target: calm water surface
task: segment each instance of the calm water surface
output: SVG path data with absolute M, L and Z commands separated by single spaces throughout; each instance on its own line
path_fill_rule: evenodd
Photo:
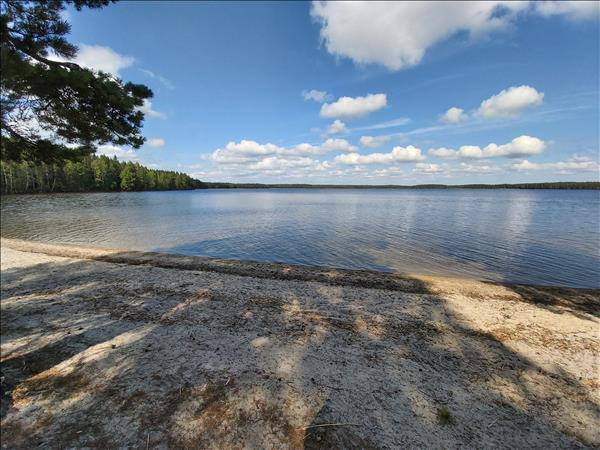
M 333 190 L 273 189 L 269 190 L 210 190 L 159 192 L 32 195 L 2 197 L 1 206 L 1 233 L 6 237 L 196 255 L 414 273 L 461 276 L 501 281 L 600 288 L 600 191 L 538 190 Z

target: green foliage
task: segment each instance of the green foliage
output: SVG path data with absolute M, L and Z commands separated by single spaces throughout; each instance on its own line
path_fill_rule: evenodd
M 0 189 L 3 194 L 58 192 L 124 191 L 192 189 L 205 187 L 201 181 L 194 179 L 183 173 L 149 169 L 137 163 L 127 162 L 120 162 L 115 158 L 91 155 L 81 158 L 77 161 L 65 160 L 62 164 L 52 163 L 35 163 L 24 161 L 4 161 L 0 163 Z
M 2 138 L 0 153 L 1 160 L 43 162 L 48 163 L 77 158 L 94 152 L 96 145 L 110 143 L 138 148 L 145 142 L 140 133 L 144 115 L 139 109 L 144 100 L 152 96 L 152 91 L 144 85 L 125 83 L 112 75 L 83 68 L 74 63 L 63 61 L 75 57 L 77 49 L 65 39 L 71 27 L 60 15 L 66 4 L 71 2 L 78 10 L 84 7 L 97 8 L 107 5 L 109 0 L 47 0 L 43 2 L 15 0 L 0 0 L 0 54 L 2 65 L 2 74 L 0 86 L 2 108 L 1 119 Z
M 126 191 L 134 191 L 140 184 L 137 177 L 136 168 L 132 163 L 127 163 L 121 171 L 120 178 L 121 179 L 120 186 L 121 190 Z
M 446 406 L 442 406 L 437 410 L 437 414 L 438 420 L 442 425 L 451 425 L 455 423 L 456 422 L 454 417 L 450 411 Z

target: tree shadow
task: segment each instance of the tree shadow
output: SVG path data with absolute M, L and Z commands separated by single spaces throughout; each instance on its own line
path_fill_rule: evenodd
M 501 324 L 490 329 L 474 326 L 458 297 L 462 292 L 427 280 L 367 272 L 131 252 L 121 252 L 89 260 L 53 261 L 2 271 L 2 444 L 11 447 L 251 448 L 520 447 L 572 448 L 598 445 L 599 407 L 589 380 L 579 380 L 570 368 L 547 365 L 517 349 L 539 348 L 543 333 L 520 333 Z M 538 302 L 539 288 L 505 285 L 501 291 L 472 296 L 473 301 L 493 301 L 510 309 L 510 301 L 524 301 L 548 314 L 570 314 L 593 321 L 598 315 L 598 291 L 551 291 L 551 299 Z M 554 342 L 545 337 L 550 346 L 579 345 L 584 352 L 598 353 L 584 341 Z M 538 341 L 513 346 L 512 338 Z M 440 412 L 446 408 L 453 420 L 445 422 Z
M 560 314 L 566 311 L 571 313 L 582 319 L 590 320 L 587 314 L 600 318 L 600 312 L 599 289 L 576 289 L 560 287 L 526 286 L 528 285 L 511 285 L 510 288 L 519 295 L 521 300 Z

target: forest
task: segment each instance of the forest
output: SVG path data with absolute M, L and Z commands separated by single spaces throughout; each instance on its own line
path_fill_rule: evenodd
M 405 185 L 342 185 L 320 184 L 274 184 L 205 182 L 195 179 L 184 173 L 146 168 L 136 162 L 121 162 L 115 157 L 89 155 L 74 161 L 66 160 L 59 163 L 35 163 L 24 161 L 2 161 L 0 165 L 0 182 L 1 194 L 68 192 L 102 192 L 166 190 L 247 188 L 256 189 L 285 188 L 344 189 L 449 189 L 453 188 L 474 189 L 600 189 L 600 182 L 561 182 L 539 183 L 448 185 L 443 184 Z
M 217 188 L 224 189 L 247 188 L 258 189 L 281 188 L 345 189 L 587 189 L 600 190 L 600 182 L 594 181 L 586 182 L 554 182 L 532 183 L 500 184 L 473 184 L 457 185 L 435 184 L 407 185 L 345 185 L 323 184 L 277 184 L 243 183 L 207 182 L 202 183 L 202 188 Z
M 1 194 L 69 192 L 170 190 L 193 189 L 202 187 L 203 183 L 183 173 L 171 171 L 150 169 L 134 162 L 121 162 L 115 157 L 89 155 L 74 161 L 67 160 L 59 163 L 33 163 L 25 161 L 18 162 L 12 161 L 2 161 L 0 171 Z

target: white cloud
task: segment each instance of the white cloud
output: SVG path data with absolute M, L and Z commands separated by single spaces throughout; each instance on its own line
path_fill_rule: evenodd
M 158 80 L 162 85 L 171 90 L 175 88 L 174 84 L 171 81 L 164 77 L 150 70 L 146 69 L 140 69 L 142 73 L 146 74 L 150 78 Z
M 462 173 L 485 174 L 497 172 L 503 169 L 496 166 L 483 164 L 470 164 L 462 162 L 457 166 L 450 171 Z
M 508 88 L 482 102 L 476 113 L 479 116 L 486 118 L 498 118 L 515 117 L 524 109 L 540 105 L 543 101 L 544 93 L 539 92 L 533 87 L 523 85 L 521 86 Z
M 209 158 L 218 163 L 225 164 L 238 164 L 274 155 L 283 150 L 284 149 L 271 143 L 263 144 L 259 144 L 258 142 L 250 140 L 243 140 L 238 143 L 230 142 L 222 149 L 216 149 Z
M 516 163 L 515 163 L 511 166 L 512 168 L 520 171 L 531 170 L 538 170 L 543 166 L 537 163 L 534 163 L 530 162 L 527 160 L 523 160 Z
M 310 158 L 302 157 L 270 156 L 251 163 L 236 165 L 230 165 L 223 169 L 197 171 L 193 171 L 193 174 L 200 179 L 210 179 L 220 181 L 239 181 L 241 177 L 249 180 L 251 179 L 264 182 L 264 177 L 291 178 L 305 179 L 323 174 L 332 168 L 328 162 L 323 162 Z M 187 169 L 192 169 L 192 166 L 188 166 Z
M 445 169 L 443 165 L 426 163 L 417 163 L 415 166 L 414 172 L 426 174 L 437 174 L 445 172 Z
M 233 142 L 229 142 L 224 148 L 215 150 L 209 157 L 212 161 L 222 164 L 239 164 L 261 160 L 273 156 L 288 158 L 311 156 L 312 155 L 321 155 L 332 152 L 355 152 L 358 150 L 356 146 L 351 145 L 347 140 L 329 138 L 320 145 L 316 146 L 308 143 L 302 143 L 288 148 L 269 143 L 263 144 L 250 140 L 243 140 L 238 143 Z
M 349 131 L 346 127 L 345 123 L 338 119 L 336 119 L 328 128 L 328 133 L 331 134 L 335 134 Z
M 410 123 L 412 119 L 405 117 L 401 117 L 399 118 L 367 126 L 355 128 L 357 130 L 370 130 L 390 128 L 401 126 Z
M 433 148 L 428 151 L 429 154 L 437 157 L 449 159 L 453 159 L 458 157 L 458 152 L 455 150 L 444 147 L 439 147 L 441 148 Z
M 547 16 L 564 15 L 575 20 L 594 19 L 598 19 L 600 15 L 600 3 L 596 1 L 539 1 L 534 4 L 536 12 L 543 16 Z
M 321 103 L 328 101 L 332 99 L 331 95 L 324 91 L 314 90 L 315 89 L 308 91 L 304 91 L 303 90 L 302 95 L 305 100 L 312 100 Z
M 600 171 L 600 165 L 597 161 L 585 156 L 573 155 L 572 157 L 565 161 L 545 163 L 536 163 L 524 160 L 512 164 L 512 168 L 519 171 L 538 171 L 542 170 L 549 171 L 557 171 L 562 173 L 585 172 L 595 172 L 598 174 Z
M 374 170 L 372 172 L 365 174 L 366 177 L 373 178 L 378 178 L 395 177 L 403 175 L 403 172 L 401 168 L 396 166 L 393 166 Z
M 121 147 L 108 144 L 98 146 L 96 153 L 98 155 L 104 155 L 110 157 L 116 156 L 120 160 L 138 160 L 138 154 L 134 150 L 130 149 L 124 149 Z
M 329 138 L 320 145 L 316 146 L 308 143 L 304 143 L 288 148 L 279 148 L 276 153 L 280 155 L 289 155 L 293 156 L 304 155 L 321 155 L 335 151 L 354 152 L 358 150 L 356 146 L 351 145 L 347 140 L 338 138 Z
M 594 1 L 540 1 L 531 3 L 524 1 L 517 2 L 501 1 L 441 2 L 388 2 L 372 1 L 368 2 L 312 1 L 311 15 L 321 26 L 320 35 L 328 52 L 336 56 L 349 58 L 358 64 L 377 63 L 393 70 L 397 70 L 413 66 L 420 62 L 429 48 L 460 32 L 467 32 L 472 39 L 487 35 L 494 31 L 510 29 L 519 13 L 539 14 L 543 16 L 562 15 L 570 19 L 594 19 L 599 17 L 599 3 Z
M 380 147 L 386 143 L 390 138 L 387 136 L 361 136 L 360 141 L 360 142 L 363 147 L 374 148 Z
M 72 61 L 83 67 L 89 68 L 98 71 L 102 71 L 119 77 L 119 71 L 133 65 L 136 60 L 132 57 L 121 55 L 116 52 L 109 47 L 93 45 L 80 44 L 78 53 Z M 59 60 L 61 58 L 53 58 Z
M 345 151 L 354 152 L 358 151 L 357 147 L 350 144 L 347 140 L 343 139 L 332 139 L 328 139 L 320 146 L 322 153 L 326 153 L 336 151 Z
M 488 174 L 497 172 L 503 170 L 499 167 L 487 164 L 473 164 L 461 162 L 459 165 L 437 164 L 421 163 L 417 163 L 413 172 L 415 173 L 429 175 L 439 175 L 450 176 L 458 173 L 479 174 Z
M 148 99 L 144 99 L 144 102 L 142 106 L 138 108 L 141 111 L 147 116 L 150 117 L 159 118 L 163 119 L 166 118 L 166 114 L 163 113 L 155 110 L 152 107 L 152 102 Z
M 394 147 L 392 151 L 388 153 L 373 153 L 366 155 L 361 155 L 357 153 L 345 154 L 340 155 L 335 158 L 335 161 L 344 164 L 352 165 L 373 164 L 388 164 L 398 162 L 412 162 L 421 161 L 426 158 L 421 154 L 421 150 L 412 146 L 406 147 Z
M 161 138 L 152 138 L 147 141 L 148 146 L 156 148 L 163 147 L 165 144 L 165 140 Z
M 109 47 L 80 44 L 78 53 L 75 58 L 71 61 L 83 67 L 97 71 L 101 71 L 120 77 L 119 71 L 131 66 L 136 62 L 135 58 L 118 54 Z M 147 117 L 166 118 L 164 113 L 154 110 L 150 99 L 145 99 L 143 105 L 137 109 L 141 110 Z M 146 69 L 140 69 L 149 76 L 159 79 L 164 84 L 170 84 L 168 80 Z M 54 55 L 50 58 L 59 61 L 67 61 L 63 58 Z
M 281 155 L 285 154 L 308 155 L 316 155 L 326 153 L 322 151 L 321 147 L 306 143 L 301 143 L 289 149 L 283 148 L 284 147 L 279 147 L 275 154 L 281 154 Z
M 354 118 L 363 117 L 374 111 L 384 108 L 387 104 L 387 98 L 386 94 L 370 94 L 363 97 L 359 96 L 354 98 L 350 97 L 341 97 L 336 102 L 323 104 L 321 108 L 320 115 L 323 117 L 334 118 L 338 117 L 347 118 Z
M 284 158 L 276 156 L 272 156 L 263 159 L 246 167 L 249 170 L 265 171 L 280 170 L 303 167 L 301 168 L 312 167 L 319 162 L 315 160 L 307 157 L 295 158 Z
M 441 121 L 450 124 L 454 124 L 462 122 L 468 118 L 463 109 L 455 107 L 452 107 L 445 112 L 441 117 Z
M 420 62 L 428 48 L 460 31 L 467 31 L 473 36 L 481 35 L 505 27 L 510 21 L 514 11 L 524 9 L 524 4 L 508 2 L 502 4 L 506 14 L 496 14 L 500 2 L 316 2 L 312 3 L 311 14 L 321 25 L 320 35 L 330 53 L 339 56 L 348 57 L 358 64 L 373 63 L 381 64 L 390 69 L 396 70 L 415 65 Z
M 433 156 L 450 159 L 461 158 L 474 158 L 509 157 L 516 157 L 541 154 L 544 150 L 546 145 L 545 142 L 535 137 L 523 135 L 513 139 L 510 143 L 499 145 L 491 143 L 482 149 L 480 146 L 466 145 L 462 146 L 457 150 L 450 149 L 443 147 L 430 149 L 428 153 Z

